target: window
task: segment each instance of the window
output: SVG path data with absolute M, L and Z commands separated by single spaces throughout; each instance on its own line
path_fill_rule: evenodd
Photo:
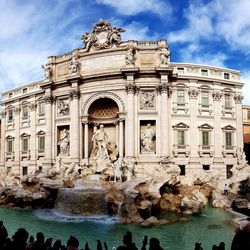
M 12 153 L 13 151 L 13 140 L 12 139 L 8 139 L 7 142 L 7 153 Z
M 9 93 L 9 98 L 13 97 L 13 93 Z
M 9 110 L 8 111 L 8 120 L 9 122 L 13 121 L 13 110 L 11 109 Z
M 226 132 L 225 134 L 226 144 L 227 148 L 229 146 L 232 146 L 232 132 Z
M 184 68 L 177 68 L 177 73 L 180 74 L 184 74 Z
M 39 115 L 44 115 L 45 113 L 45 103 L 43 102 L 39 102 L 38 107 L 38 111 Z
M 21 91 L 23 91 L 23 93 L 27 93 L 27 88 L 25 88 Z
M 181 169 L 180 175 L 185 176 L 185 165 L 179 165 L 180 171 Z
M 224 79 L 230 79 L 230 77 L 229 73 L 224 73 Z
M 28 105 L 24 105 L 26 106 L 23 106 L 22 111 L 22 117 L 23 119 L 27 119 L 29 114 L 28 113 Z
M 206 70 L 202 69 L 201 72 L 202 75 L 204 76 L 208 76 L 208 70 Z
M 247 119 L 250 120 L 250 111 L 247 111 Z
M 183 130 L 178 130 L 177 135 L 177 141 L 178 145 L 185 145 L 185 131 Z
M 203 165 L 203 170 L 207 171 L 208 170 L 210 169 L 210 165 Z
M 209 144 L 209 131 L 202 131 L 202 145 L 204 146 L 208 146 Z
M 38 139 L 38 151 L 40 152 L 44 152 L 45 150 L 45 136 L 39 136 Z
M 177 90 L 177 106 L 179 104 L 183 105 L 185 101 L 184 96 L 184 90 Z
M 23 152 L 27 152 L 28 150 L 28 138 L 23 138 L 22 141 L 22 150 Z
M 231 98 L 230 94 L 225 94 L 225 108 L 231 108 Z
M 208 92 L 202 92 L 201 95 L 201 103 L 203 107 L 208 107 L 209 105 L 209 97 Z
M 22 167 L 22 172 L 23 176 L 27 175 L 28 174 L 28 170 L 27 166 L 23 166 L 25 167 Z

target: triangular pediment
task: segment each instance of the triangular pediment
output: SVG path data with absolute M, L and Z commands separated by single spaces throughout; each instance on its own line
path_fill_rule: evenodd
M 181 122 L 173 126 L 173 128 L 180 129 L 186 129 L 190 127 L 186 124 Z
M 233 131 L 236 130 L 233 126 L 229 125 L 228 125 L 223 128 L 221 129 L 225 130 L 229 130 Z
M 206 123 L 198 127 L 200 129 L 205 129 L 210 130 L 214 128 L 210 125 Z

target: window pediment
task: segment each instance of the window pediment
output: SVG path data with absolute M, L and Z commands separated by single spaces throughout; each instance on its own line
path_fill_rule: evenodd
M 187 129 L 190 127 L 186 124 L 181 122 L 182 123 L 179 123 L 173 126 L 174 129 Z
M 235 131 L 236 130 L 233 126 L 229 125 L 228 125 L 223 128 L 222 129 L 226 131 Z
M 214 128 L 212 126 L 206 123 L 198 127 L 200 130 L 211 130 Z

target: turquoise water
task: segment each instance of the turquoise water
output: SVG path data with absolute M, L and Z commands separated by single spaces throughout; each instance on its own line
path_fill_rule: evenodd
M 132 231 L 133 239 L 136 243 L 139 250 L 144 235 L 148 235 L 149 238 L 156 237 L 160 240 L 161 245 L 164 249 L 179 250 L 193 250 L 196 241 L 201 242 L 204 250 L 211 250 L 213 244 L 218 244 L 223 240 L 226 245 L 226 249 L 230 249 L 231 242 L 234 235 L 234 227 L 231 221 L 231 215 L 221 210 L 208 207 L 201 216 L 191 216 L 190 221 L 158 226 L 151 228 L 145 228 L 135 225 L 121 225 L 117 223 L 117 218 L 103 217 L 95 217 L 87 219 L 82 217 L 75 217 L 59 214 L 54 210 L 24 210 L 0 208 L 0 218 L 4 223 L 11 236 L 19 227 L 24 227 L 30 234 L 34 235 L 39 231 L 43 232 L 47 238 L 52 236 L 53 240 L 60 238 L 64 244 L 70 235 L 74 235 L 79 239 L 81 248 L 87 240 L 91 249 L 96 249 L 96 239 L 105 240 L 110 250 L 112 246 L 118 246 L 121 244 L 123 235 L 128 231 Z

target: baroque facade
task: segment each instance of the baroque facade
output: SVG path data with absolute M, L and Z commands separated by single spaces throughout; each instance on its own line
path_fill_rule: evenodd
M 49 57 L 47 65 L 43 65 L 45 79 L 3 93 L 2 106 L 1 149 L 0 168 L 26 174 L 39 168 L 49 168 L 59 162 L 93 165 L 99 173 L 104 167 L 115 163 L 118 158 L 133 162 L 136 176 L 148 175 L 165 163 L 170 161 L 180 168 L 181 175 L 190 176 L 196 171 L 219 172 L 222 179 L 229 177 L 230 169 L 238 163 L 237 159 L 242 152 L 243 145 L 242 128 L 242 84 L 239 71 L 203 65 L 170 62 L 170 50 L 165 40 L 151 41 L 121 41 L 120 33 L 126 30 L 114 26 L 102 19 L 93 26 L 93 30 L 82 35 L 84 47 L 62 55 Z

